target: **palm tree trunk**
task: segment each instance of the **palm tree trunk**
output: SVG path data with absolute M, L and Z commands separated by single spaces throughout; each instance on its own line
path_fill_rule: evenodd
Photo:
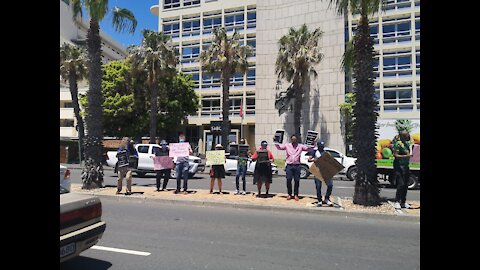
M 150 105 L 151 103 L 150 114 L 150 143 L 155 145 L 156 141 L 157 122 L 158 106 L 158 100 L 157 102 L 158 96 L 158 84 L 154 81 L 151 88 Z
M 294 129 L 295 135 L 296 135 L 299 142 L 303 141 L 302 140 L 301 137 L 301 115 L 302 111 L 303 95 L 303 83 L 301 83 L 299 79 L 295 80 L 297 81 L 294 85 L 299 88 L 295 88 L 295 93 L 294 114 Z
M 376 124 L 377 114 L 375 110 L 377 104 L 374 98 L 374 84 L 375 76 L 373 70 L 374 62 L 373 39 L 370 35 L 370 31 L 366 12 L 362 12 L 362 16 L 358 25 L 355 46 L 356 51 L 355 56 L 354 70 L 356 97 L 356 105 L 354 108 L 354 114 L 356 121 L 354 129 L 354 143 L 357 154 L 357 160 L 356 162 L 358 170 L 353 201 L 354 203 L 364 205 L 378 205 L 380 200 L 375 161 Z
M 99 33 L 99 22 L 91 18 L 89 29 L 87 33 L 87 39 L 89 74 L 88 110 L 86 116 L 86 125 L 88 129 L 88 134 L 85 141 L 85 149 L 86 159 L 83 180 L 84 184 L 82 188 L 89 188 L 102 187 L 103 177 L 103 165 L 102 167 L 103 151 L 102 143 L 103 137 L 103 116 L 102 105 L 103 101 L 101 83 L 102 78 L 101 61 L 101 41 Z
M 230 72 L 229 70 L 225 70 L 222 74 L 222 93 L 223 91 L 222 106 L 222 145 L 225 150 L 228 151 L 228 138 L 230 133 L 229 112 L 229 88 Z
M 78 87 L 77 82 L 76 71 L 72 69 L 69 73 L 69 87 L 72 98 L 73 107 L 75 116 L 77 121 L 78 129 L 78 136 L 80 143 L 81 150 L 80 148 L 79 150 L 82 154 L 83 152 L 83 140 L 85 135 L 84 134 L 84 127 L 83 120 L 80 114 L 80 109 L 78 97 Z

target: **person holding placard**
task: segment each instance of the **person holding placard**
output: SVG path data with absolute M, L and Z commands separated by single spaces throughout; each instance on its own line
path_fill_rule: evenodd
M 394 159 L 393 165 L 395 174 L 395 178 L 397 186 L 396 195 L 396 199 L 394 205 L 396 209 L 406 208 L 410 208 L 410 205 L 406 201 L 406 197 L 408 189 L 408 182 L 410 174 L 409 164 L 410 162 L 410 136 L 407 130 L 399 130 L 399 140 L 396 141 L 393 147 Z
M 158 192 L 163 191 L 165 190 L 169 180 L 171 173 L 171 168 L 165 168 L 165 166 L 162 166 L 162 169 L 156 170 L 156 191 Z M 154 164 L 156 160 L 157 159 L 161 163 L 160 159 L 169 159 L 171 163 L 172 168 L 173 166 L 173 158 L 169 157 L 169 153 L 168 144 L 165 140 L 161 140 L 160 144 L 161 148 L 153 147 L 155 156 L 150 158 L 154 159 Z M 164 179 L 162 187 L 161 185 L 161 181 L 162 177 Z M 162 157 L 161 158 L 157 158 L 158 157 Z
M 316 177 L 314 177 L 314 180 L 316 188 L 317 198 L 318 202 L 317 207 L 321 207 L 323 203 L 324 203 L 329 206 L 333 206 L 333 204 L 330 200 L 330 198 L 333 188 L 333 180 L 332 178 L 327 180 L 326 182 L 327 186 L 327 190 L 325 195 L 325 199 L 323 202 L 322 200 L 321 190 L 322 186 L 322 181 Z M 317 143 L 317 150 L 313 149 L 308 152 L 309 157 L 308 161 L 313 162 L 322 156 L 325 152 L 324 148 L 325 144 L 322 140 Z M 316 166 L 313 163 L 312 166 Z
M 127 186 L 125 195 L 130 195 L 131 193 L 132 173 L 132 169 L 129 165 L 129 159 L 130 155 L 136 156 L 138 159 L 138 154 L 134 147 L 132 151 L 132 149 L 128 149 L 128 145 L 130 141 L 129 137 L 124 137 L 121 142 L 121 144 L 117 151 L 118 166 L 117 173 L 118 173 L 117 190 L 116 194 L 120 194 L 122 190 L 122 183 L 124 178 L 126 178 Z
M 257 197 L 261 196 L 261 188 L 263 183 L 265 183 L 266 191 L 266 195 L 270 194 L 269 193 L 270 184 L 272 183 L 272 172 L 271 165 L 274 161 L 273 155 L 267 148 L 268 144 L 265 140 L 261 142 L 261 148 L 254 153 L 252 157 L 251 156 L 252 161 L 257 161 L 255 166 L 253 182 L 254 185 L 257 184 L 258 192 Z
M 234 194 L 235 195 L 236 195 L 240 194 L 239 185 L 239 178 L 242 177 L 243 184 L 243 188 L 242 195 L 246 195 L 246 180 L 245 180 L 247 168 L 247 163 L 249 158 L 251 154 L 249 149 L 245 154 L 244 151 L 240 151 L 241 146 L 249 147 L 245 145 L 245 139 L 241 137 L 239 148 L 236 176 L 236 190 Z
M 210 184 L 210 194 L 213 194 L 213 190 L 215 181 L 216 178 L 218 182 L 219 194 L 222 194 L 222 178 L 225 178 L 225 172 L 224 165 L 222 164 L 213 164 L 215 165 L 211 165 L 210 174 L 211 179 Z M 223 150 L 222 144 L 218 144 L 215 146 L 215 150 Z
M 174 193 L 176 194 L 180 193 L 181 181 L 182 177 L 184 181 L 183 188 L 183 193 L 187 195 L 188 183 L 189 161 L 189 157 L 187 156 L 178 156 L 176 162 L 176 173 L 177 187 Z M 179 143 L 185 143 L 185 135 L 180 133 L 179 138 Z M 193 154 L 193 152 L 190 145 L 188 145 L 189 152 L 189 156 Z
M 292 143 L 283 144 L 275 143 L 276 148 L 279 150 L 286 150 L 286 169 L 285 167 L 286 175 L 286 180 L 288 196 L 287 195 L 287 200 L 290 200 L 292 197 L 292 177 L 294 180 L 294 197 L 295 201 L 299 200 L 298 193 L 299 195 L 299 188 L 301 165 L 300 159 L 302 151 L 308 151 L 314 147 L 312 146 L 308 146 L 298 143 L 297 135 L 293 134 L 290 138 Z

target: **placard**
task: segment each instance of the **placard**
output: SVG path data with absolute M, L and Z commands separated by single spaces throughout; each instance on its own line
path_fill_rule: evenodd
M 223 165 L 225 162 L 225 150 L 213 150 L 211 151 L 206 151 L 206 156 L 207 162 L 206 160 L 206 165 Z
M 248 158 L 249 145 L 244 144 L 242 145 L 238 145 L 239 149 L 238 153 L 239 157 L 246 158 Z
M 234 157 L 239 155 L 238 146 L 240 145 L 236 144 L 231 144 L 230 143 L 229 148 L 230 157 Z
M 185 142 L 181 143 L 170 143 L 169 146 L 169 156 L 172 157 L 187 157 L 189 156 L 189 152 L 190 146 L 188 142 Z
M 274 143 L 281 143 L 279 144 L 283 143 L 284 133 L 285 135 L 285 130 L 281 129 L 277 129 L 279 130 L 276 130 L 274 138 Z
M 266 150 L 259 150 L 261 151 L 257 151 L 258 158 L 257 159 L 257 163 L 269 163 L 270 161 L 268 155 L 268 151 Z
M 173 160 L 168 156 L 157 156 L 153 157 L 154 166 L 154 170 L 161 170 L 168 169 L 172 169 L 174 166 Z
M 337 161 L 330 153 L 326 152 L 323 155 L 314 162 L 312 164 L 309 169 L 310 172 L 316 177 L 321 180 L 325 183 L 339 172 L 345 167 Z
M 118 168 L 125 167 L 129 165 L 128 158 L 128 154 L 126 150 L 123 150 L 117 153 L 117 155 L 118 163 L 117 161 Z
M 138 167 L 138 157 L 134 155 L 130 155 L 129 158 L 129 168 L 137 169 Z
M 315 142 L 318 136 L 318 132 L 310 130 L 307 131 L 307 136 L 305 141 L 305 145 L 309 147 L 313 147 L 315 146 Z

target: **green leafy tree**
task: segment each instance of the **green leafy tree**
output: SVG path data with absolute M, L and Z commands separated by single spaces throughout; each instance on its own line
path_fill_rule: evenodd
M 339 105 L 340 109 L 341 121 L 344 127 L 344 134 L 346 149 L 348 149 L 348 145 L 352 144 L 353 142 L 353 136 L 354 122 L 353 111 L 355 104 L 355 94 L 353 93 L 347 93 L 345 96 L 345 102 Z
M 311 76 L 318 77 L 314 67 L 321 62 L 323 58 L 319 41 L 323 33 L 319 27 L 312 32 L 310 32 L 304 23 L 298 30 L 292 27 L 287 34 L 281 37 L 278 43 L 279 49 L 275 65 L 275 71 L 279 79 L 284 79 L 292 83 L 283 94 L 286 100 L 278 99 L 275 102 L 290 103 L 290 99 L 294 98 L 294 133 L 301 137 L 301 115 L 305 89 L 304 88 L 306 80 Z M 282 114 L 282 109 L 279 109 L 279 113 Z
M 178 52 L 172 44 L 170 37 L 162 32 L 156 32 L 149 30 L 143 30 L 142 33 L 144 37 L 141 46 L 133 46 L 129 48 L 129 58 L 128 58 L 136 72 L 140 73 L 144 72 L 146 75 L 148 88 L 150 91 L 150 143 L 156 143 L 157 131 L 157 118 L 159 111 L 158 107 L 159 81 L 162 79 L 171 79 L 175 74 L 175 68 L 178 62 Z
M 213 38 L 212 45 L 205 50 L 200 54 L 200 58 L 203 70 L 212 73 L 219 72 L 222 86 L 222 145 L 226 150 L 229 142 L 228 137 L 230 132 L 229 113 L 229 94 L 230 78 L 236 73 L 244 74 L 248 68 L 248 63 L 247 59 L 251 54 L 252 48 L 248 45 L 241 45 L 239 41 L 240 35 L 235 31 L 232 36 L 228 36 L 225 27 L 218 27 L 213 30 Z
M 85 152 L 86 158 L 85 167 L 82 174 L 83 184 L 82 188 L 88 189 L 103 186 L 103 168 L 102 164 L 103 158 L 102 148 L 103 132 L 102 98 L 101 87 L 102 76 L 101 65 L 101 52 L 100 23 L 108 13 L 108 0 L 69 0 L 71 9 L 72 7 L 74 20 L 83 16 L 83 10 L 87 11 L 90 17 L 89 28 L 87 32 L 87 41 L 89 80 L 88 110 L 86 112 L 86 124 L 88 133 L 85 142 Z M 112 18 L 112 24 L 116 31 L 126 31 L 133 33 L 135 30 L 137 22 L 132 12 L 126 9 L 116 7 L 111 10 Z
M 353 116 L 355 120 L 355 124 L 353 132 L 353 141 L 355 154 L 357 158 L 356 164 L 358 171 L 356 177 L 355 190 L 353 200 L 354 204 L 369 205 L 376 205 L 380 204 L 380 192 L 378 184 L 375 161 L 375 147 L 377 136 L 376 132 L 377 112 L 376 113 L 377 102 L 374 96 L 374 84 L 375 78 L 374 69 L 374 39 L 370 36 L 369 17 L 379 10 L 380 5 L 385 6 L 386 0 L 329 0 L 330 4 L 335 6 L 336 11 L 340 15 L 360 13 L 360 17 L 352 44 L 348 44 L 346 52 L 342 60 L 343 65 L 352 68 L 354 83 L 355 101 L 355 105 L 353 109 Z
M 77 82 L 83 80 L 87 75 L 86 59 L 86 55 L 83 49 L 75 46 L 64 43 L 60 48 L 60 71 L 61 77 L 69 83 L 69 89 L 71 94 L 74 112 L 77 121 L 78 129 L 78 133 L 79 141 L 82 142 L 85 136 L 84 131 L 84 124 L 80 108 L 78 96 L 78 86 Z

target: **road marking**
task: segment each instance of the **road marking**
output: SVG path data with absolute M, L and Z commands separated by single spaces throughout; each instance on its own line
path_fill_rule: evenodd
M 122 249 L 108 247 L 100 246 L 94 245 L 96 246 L 92 246 L 91 249 L 101 250 L 115 252 L 119 253 L 123 253 L 135 255 L 144 256 L 148 256 L 152 253 L 146 252 L 136 251 L 132 250 Z

